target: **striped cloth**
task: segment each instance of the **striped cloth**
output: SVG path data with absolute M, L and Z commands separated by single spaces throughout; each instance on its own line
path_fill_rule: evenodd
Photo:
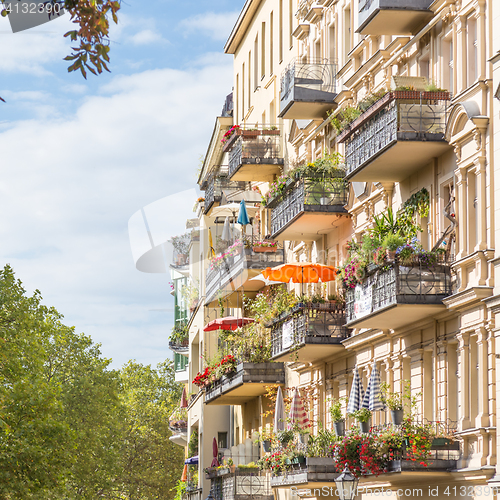
M 353 413 L 361 408 L 361 403 L 363 399 L 363 395 L 364 393 L 361 381 L 357 367 L 355 367 L 354 372 L 354 377 L 351 388 L 347 409 L 347 413 Z
M 281 387 L 280 385 L 278 388 L 276 400 L 274 420 L 274 433 L 285 430 L 285 426 L 284 419 L 285 421 L 284 402 Z
M 376 411 L 383 410 L 384 406 L 380 398 L 380 375 L 376 365 L 376 363 L 374 363 L 367 388 L 361 407 L 368 409 L 371 411 Z
M 290 410 L 290 416 L 287 428 L 290 429 L 294 426 L 292 425 L 297 423 L 300 428 L 304 428 L 309 427 L 309 420 L 303 404 L 300 398 L 299 393 L 296 388 L 295 390 Z

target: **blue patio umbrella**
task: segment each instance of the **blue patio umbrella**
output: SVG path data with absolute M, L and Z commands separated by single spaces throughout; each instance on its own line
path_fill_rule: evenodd
M 362 401 L 361 408 L 365 408 L 371 411 L 376 411 L 383 410 L 384 406 L 380 398 L 380 375 L 376 365 L 376 363 L 374 363 L 371 373 L 366 392 Z
M 250 219 L 249 219 L 246 207 L 245 200 L 241 200 L 240 207 L 237 220 L 237 223 L 244 226 L 249 224 L 250 223 Z
M 352 413 L 360 409 L 363 398 L 364 393 L 361 381 L 357 367 L 355 367 L 354 372 L 354 376 L 351 388 L 347 409 L 347 414 Z

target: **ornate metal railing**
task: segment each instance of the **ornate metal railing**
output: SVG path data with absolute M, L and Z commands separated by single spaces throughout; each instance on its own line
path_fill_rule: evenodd
M 245 245 L 234 255 L 228 255 L 219 260 L 218 265 L 209 267 L 206 277 L 206 296 L 208 300 L 215 291 L 222 288 L 233 278 L 238 274 L 247 269 L 264 269 L 268 267 L 274 267 L 284 263 L 284 251 L 281 245 L 276 247 L 275 251 L 271 252 L 257 252 L 253 250 L 253 239 L 247 239 Z
M 283 363 L 261 363 L 241 362 L 236 366 L 236 370 L 230 374 L 224 375 L 205 389 L 205 402 L 207 403 L 212 401 L 224 394 L 246 383 L 263 384 L 269 385 L 276 384 L 284 384 L 285 380 L 285 372 Z
M 292 183 L 286 191 L 281 200 L 271 211 L 271 235 L 274 236 L 281 232 L 292 220 L 300 214 L 307 211 L 318 212 L 338 212 L 343 213 L 347 211 L 343 208 L 347 201 L 348 187 L 347 182 L 342 178 L 321 177 L 301 178 Z
M 337 141 L 346 143 L 346 152 L 345 159 L 347 176 L 363 166 L 374 158 L 386 148 L 400 140 L 411 141 L 444 141 L 444 136 L 449 110 L 448 102 L 450 95 L 446 92 L 436 92 L 397 91 L 389 93 L 371 107 L 350 125 L 348 129 L 338 136 Z
M 297 348 L 307 343 L 316 344 L 338 344 L 349 336 L 349 331 L 346 326 L 345 308 L 337 304 L 326 303 L 324 304 L 301 304 L 296 306 L 289 312 L 279 317 L 270 325 L 272 341 L 272 358 L 280 355 L 287 351 Z
M 346 319 L 348 324 L 351 322 L 396 304 L 440 304 L 444 298 L 452 294 L 450 263 L 431 264 L 431 265 L 417 261 L 405 266 L 397 262 L 386 266 L 380 267 L 368 274 L 361 284 L 347 291 L 346 298 Z
M 327 59 L 319 60 L 310 59 L 306 61 L 302 61 L 293 59 L 284 70 L 281 77 L 280 86 L 281 111 L 293 100 L 306 101 L 332 101 L 336 90 L 336 65 L 332 63 Z
M 269 500 L 273 498 L 273 494 L 270 483 L 269 475 L 256 469 L 237 469 L 232 472 L 229 469 L 223 470 L 211 479 L 212 485 L 212 494 L 215 500 L 253 500 Z
M 233 176 L 242 164 L 270 164 L 283 165 L 284 161 L 280 143 L 281 139 L 279 130 L 259 130 L 241 130 L 237 138 L 232 143 L 232 147 L 229 154 L 229 177 Z
M 242 181 L 230 181 L 228 177 L 227 167 L 222 166 L 211 174 L 208 178 L 205 193 L 205 202 L 204 213 L 207 214 L 215 203 L 221 201 L 223 190 L 230 190 L 234 191 L 239 190 L 245 190 L 247 183 Z

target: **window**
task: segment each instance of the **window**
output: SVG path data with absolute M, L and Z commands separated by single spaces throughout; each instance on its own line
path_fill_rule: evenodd
M 442 87 L 447 88 L 452 94 L 454 90 L 453 79 L 453 69 L 454 65 L 453 56 L 453 44 L 452 33 L 449 33 L 448 36 L 442 38 L 441 44 L 442 54 L 442 66 L 441 70 L 442 82 Z
M 469 16 L 466 21 L 466 34 L 467 54 L 467 58 L 465 66 L 467 86 L 470 86 L 476 82 L 478 72 L 477 63 L 477 47 L 478 43 L 477 38 L 477 23 L 474 16 Z
M 241 94 L 242 110 L 243 112 L 245 105 L 245 63 L 243 63 L 242 68 L 242 77 L 241 82 L 242 80 L 241 87 Z
M 335 28 L 332 24 L 329 28 L 329 41 L 328 45 L 329 53 L 328 55 L 330 60 L 330 64 L 334 62 L 336 58 L 335 51 L 336 40 L 335 39 L 336 35 Z
M 279 61 L 280 63 L 283 59 L 283 0 L 279 0 Z
M 258 73 L 259 69 L 258 60 L 258 35 L 255 39 L 254 46 L 254 90 L 257 90 L 258 86 L 258 80 L 259 82 Z
M 269 60 L 270 68 L 270 76 L 274 73 L 273 69 L 274 63 L 274 39 L 273 18 L 273 12 L 270 13 L 269 29 L 270 33 L 269 32 L 270 44 Z
M 227 436 L 228 438 L 228 433 L 226 432 L 218 432 L 218 436 L 217 441 L 219 450 L 220 449 L 227 449 L 228 447 L 228 441 Z
M 343 64 L 347 63 L 348 58 L 348 54 L 351 49 L 351 12 L 349 8 L 344 10 L 344 59 Z
M 261 78 L 262 80 L 265 76 L 265 66 L 266 46 L 266 42 L 265 44 L 266 38 L 266 27 L 265 22 L 262 22 L 261 46 Z
M 248 68 L 247 75 L 248 73 L 247 79 L 248 77 L 248 94 L 247 92 L 248 98 L 248 109 L 250 109 L 251 105 L 251 91 L 250 93 L 251 85 L 251 51 L 249 51 L 248 58 Z

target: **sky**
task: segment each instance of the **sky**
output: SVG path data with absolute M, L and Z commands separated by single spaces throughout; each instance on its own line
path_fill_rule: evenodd
M 118 25 L 111 28 L 111 73 L 85 79 L 77 72 L 68 73 L 65 58 L 71 51 L 70 44 L 63 34 L 73 28 L 68 14 L 42 26 L 13 34 L 6 18 L 0 17 L 0 95 L 7 103 L 0 102 L 0 208 L 4 216 L 0 225 L 0 262 L 11 265 L 29 294 L 39 289 L 46 305 L 54 306 L 65 316 L 64 323 L 91 336 L 116 369 L 131 359 L 150 365 L 172 357 L 167 345 L 173 316 L 168 274 L 142 273 L 135 268 L 128 231 L 129 220 L 141 209 L 161 206 L 161 199 L 179 200 L 174 209 L 156 211 L 156 222 L 166 236 L 176 234 L 187 218 L 194 217 L 192 209 L 198 194 L 194 189 L 201 157 L 206 152 L 215 121 L 232 86 L 232 56 L 223 53 L 223 46 L 245 1 L 169 0 L 123 1 Z

